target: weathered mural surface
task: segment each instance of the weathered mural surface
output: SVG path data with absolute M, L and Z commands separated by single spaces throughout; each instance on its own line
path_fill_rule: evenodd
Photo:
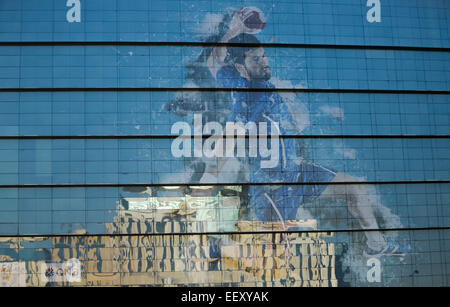
M 350 0 L 334 5 L 309 1 L 264 1 L 219 3 L 211 1 L 69 1 L 59 6 L 53 1 L 9 1 L 0 3 L 0 136 L 0 286 L 286 286 L 303 287 L 449 285 L 450 187 L 449 98 L 450 63 L 448 35 L 434 36 L 439 23 L 423 23 L 421 17 L 401 14 L 411 5 L 408 1 L 386 4 L 386 17 L 376 3 L 372 8 Z M 436 3 L 420 7 L 440 19 L 450 17 L 450 4 Z M 409 32 L 409 42 L 399 38 L 413 23 L 429 36 Z M 407 45 L 412 48 L 392 48 Z

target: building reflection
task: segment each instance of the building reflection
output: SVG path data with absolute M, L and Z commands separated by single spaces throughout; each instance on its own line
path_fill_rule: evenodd
M 334 233 L 318 231 L 316 219 L 263 223 L 243 218 L 241 187 L 226 187 L 219 191 L 213 192 L 214 187 L 189 187 L 189 195 L 185 187 L 147 188 L 137 191 L 126 190 L 116 204 L 116 214 L 111 222 L 105 223 L 105 234 L 90 235 L 81 229 L 74 234 L 43 237 L 0 238 L 1 250 L 10 253 L 1 255 L 3 285 L 47 286 L 51 285 L 66 286 L 187 286 L 314 286 L 329 287 L 338 285 L 335 268 L 336 259 L 334 243 L 328 243 L 325 239 L 333 237 Z M 81 264 L 81 282 L 48 282 L 43 274 L 45 263 L 62 263 L 71 259 L 78 259 Z M 285 231 L 300 230 L 312 231 L 289 233 Z

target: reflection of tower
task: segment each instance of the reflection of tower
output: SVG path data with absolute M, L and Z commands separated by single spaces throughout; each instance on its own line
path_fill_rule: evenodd
M 212 237 L 201 233 L 228 231 L 233 231 L 238 218 L 239 204 L 239 197 L 222 197 L 219 193 L 217 197 L 191 196 L 187 195 L 183 197 L 173 196 L 140 198 L 136 197 L 126 197 L 118 205 L 117 215 L 113 224 L 106 225 L 109 233 L 132 234 L 130 233 L 155 234 L 140 236 L 152 240 L 152 244 L 145 247 L 140 247 L 141 253 L 152 254 L 152 259 L 136 258 L 132 256 L 131 241 L 136 236 L 122 236 L 118 238 L 120 254 L 125 256 L 121 269 L 125 269 L 128 282 L 135 285 L 145 280 L 145 284 L 181 285 L 220 285 L 222 281 L 222 272 L 217 264 L 219 260 L 214 252 L 217 247 L 213 246 L 215 241 Z M 148 267 L 147 276 L 133 269 L 142 267 Z M 198 235 L 187 235 L 191 233 Z
M 25 263 L 22 281 L 28 286 L 45 286 L 46 282 L 40 277 L 44 262 L 62 263 L 77 258 L 81 264 L 81 282 L 74 283 L 62 282 L 54 283 L 60 285 L 77 285 L 100 286 L 123 285 L 151 285 L 232 286 L 336 286 L 334 244 L 325 242 L 324 237 L 333 236 L 332 233 L 309 232 L 284 234 L 275 232 L 285 229 L 298 229 L 313 230 L 317 229 L 315 220 L 296 221 L 285 221 L 284 226 L 277 222 L 265 223 L 250 221 L 239 221 L 240 200 L 238 196 L 222 196 L 220 192 L 217 197 L 195 196 L 128 197 L 117 203 L 117 214 L 113 222 L 105 225 L 109 234 L 96 236 L 80 235 L 45 237 L 27 237 L 11 239 L 4 243 L 17 250 L 15 257 L 0 255 L 0 259 L 11 262 L 20 260 L 20 249 L 31 249 L 31 254 L 37 255 L 43 251 L 49 252 L 49 258 L 29 259 L 18 263 Z
M 292 229 L 316 230 L 316 220 L 300 220 L 298 221 L 285 221 L 285 226 L 278 222 L 253 222 L 247 221 L 239 222 L 236 229 L 236 234 L 230 236 L 234 243 L 222 247 L 223 256 L 222 261 L 224 270 L 252 272 L 257 286 L 319 286 L 323 287 L 338 286 L 335 274 L 335 263 L 334 244 L 326 242 L 322 237 L 332 237 L 334 233 L 325 233 L 311 232 L 283 234 L 276 231 L 283 231 L 284 227 Z M 261 232 L 254 234 L 249 234 L 245 232 Z M 247 234 L 237 234 L 243 232 Z
M 293 233 L 288 235 L 273 233 L 247 234 L 254 231 L 275 231 L 283 229 L 281 223 L 266 223 L 238 221 L 239 197 L 194 197 L 181 197 L 127 198 L 128 210 L 120 209 L 115 221 L 107 230 L 111 233 L 155 233 L 152 237 L 139 236 L 153 239 L 153 244 L 140 247 L 141 253 L 154 256 L 147 259 L 133 257 L 130 240 L 135 236 L 122 236 L 118 238 L 120 254 L 124 255 L 122 269 L 126 271 L 128 281 L 135 285 L 144 280 L 149 284 L 153 284 L 176 285 L 193 285 L 216 286 L 220 285 L 245 286 L 279 286 L 283 285 L 302 286 L 336 286 L 334 244 L 325 242 L 323 238 L 333 236 L 333 233 Z M 317 230 L 315 219 L 303 221 L 285 221 L 288 228 Z M 231 235 L 186 235 L 190 233 L 220 232 L 236 232 Z M 132 268 L 148 268 L 146 278 L 139 272 Z M 229 217 L 228 222 L 224 217 Z

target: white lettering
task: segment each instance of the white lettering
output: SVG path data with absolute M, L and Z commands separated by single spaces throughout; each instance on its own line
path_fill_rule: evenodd
M 207 158 L 218 157 L 223 157 L 223 135 L 222 126 L 217 122 L 209 122 L 205 124 L 203 132 L 206 135 L 211 135 L 214 130 L 214 134 L 206 140 L 203 146 L 203 153 Z
M 367 3 L 367 7 L 371 7 L 367 13 L 367 21 L 371 23 L 376 22 L 381 22 L 381 7 L 380 0 L 368 0 Z
M 71 8 L 67 11 L 66 18 L 69 23 L 76 22 L 81 22 L 81 5 L 80 0 L 67 0 L 66 6 Z
M 269 301 L 267 297 L 268 293 L 269 292 L 260 292 L 262 293 L 256 292 L 226 292 L 226 297 L 225 297 L 227 302 L 231 301 L 236 302 L 242 302 L 240 301 L 246 302 L 265 301 Z
M 172 134 L 179 134 L 180 130 L 183 133 L 173 141 L 171 145 L 171 151 L 173 156 L 177 158 L 184 157 L 191 157 L 191 129 L 189 125 L 185 122 L 177 122 L 172 126 L 171 131 Z M 180 150 L 180 144 L 183 147 Z
M 249 122 L 244 125 L 240 123 L 227 122 L 225 128 L 225 136 L 222 127 L 219 122 L 208 122 L 203 126 L 202 114 L 194 114 L 193 126 L 194 136 L 194 141 L 193 156 L 198 158 L 205 157 L 209 158 L 232 157 L 246 157 L 246 134 L 248 131 L 248 157 L 257 158 L 259 146 L 259 156 L 268 160 L 260 160 L 260 168 L 273 168 L 277 166 L 279 162 L 280 146 L 279 136 L 281 132 L 278 123 L 271 120 L 270 143 L 269 149 L 268 131 L 267 122 L 259 122 L 259 132 L 257 124 L 253 122 Z M 187 122 L 178 122 L 172 125 L 171 134 L 180 134 L 171 144 L 172 155 L 177 158 L 184 157 L 192 157 L 191 146 L 192 135 L 191 134 L 191 128 Z M 203 135 L 210 136 L 203 142 Z M 224 147 L 224 136 L 226 142 Z
M 236 140 L 237 147 L 237 157 L 245 157 L 245 130 L 244 126 L 240 123 L 226 122 L 226 157 L 234 157 L 235 151 L 235 133 L 236 131 L 237 141 Z
M 381 264 L 379 259 L 375 258 L 369 258 L 367 262 L 367 266 L 371 267 L 370 268 L 367 273 L 367 281 L 371 283 L 376 282 L 381 282 Z
M 202 136 L 203 128 L 202 130 L 203 123 L 201 114 L 194 114 L 194 157 L 202 157 Z
M 268 149 L 267 134 L 267 122 L 259 122 L 259 153 L 262 158 L 266 158 L 271 157 L 267 162 L 267 160 L 261 161 L 261 168 L 273 168 L 277 166 L 279 161 L 279 144 L 278 133 L 274 133 L 274 131 L 279 131 L 278 124 L 279 123 L 271 122 L 271 144 L 270 149 Z

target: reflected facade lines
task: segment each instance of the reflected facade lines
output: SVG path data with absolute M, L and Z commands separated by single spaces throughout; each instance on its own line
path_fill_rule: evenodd
M 266 287 L 449 286 L 450 266 L 450 91 L 450 42 L 446 25 L 450 15 L 450 4 L 444 1 L 407 0 L 383 3 L 382 22 L 368 22 L 366 5 L 346 0 L 334 4 L 286 0 L 227 3 L 189 0 L 83 1 L 82 17 L 69 21 L 64 1 L 40 0 L 1 0 L 0 13 L 0 286 L 237 286 Z

